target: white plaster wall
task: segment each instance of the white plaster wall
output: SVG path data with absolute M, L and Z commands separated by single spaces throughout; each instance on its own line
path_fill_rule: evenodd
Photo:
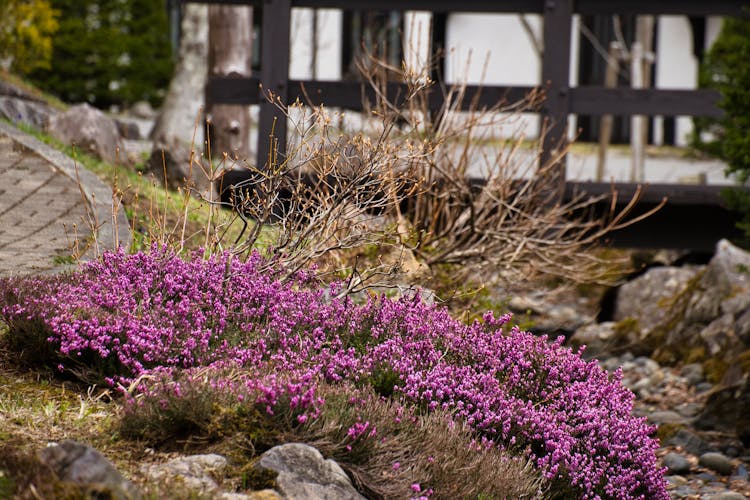
M 655 76 L 655 83 L 657 88 L 672 89 L 693 89 L 697 87 L 698 62 L 692 51 L 692 33 L 689 21 L 686 16 L 658 16 L 657 44 L 657 62 Z M 681 145 L 686 145 L 693 126 L 692 118 L 687 116 L 678 116 L 676 120 L 676 144 Z
M 707 50 L 712 46 L 719 34 L 723 25 L 724 18 L 719 16 L 708 16 L 706 20 L 705 50 Z
M 449 14 L 447 24 L 446 43 L 448 50 L 446 61 L 446 78 L 448 82 L 464 82 L 472 84 L 491 83 L 510 85 L 534 85 L 539 83 L 541 66 L 540 59 L 520 21 L 518 15 L 512 14 Z M 527 18 L 537 38 L 541 32 L 541 20 L 539 15 L 528 15 Z
M 292 79 L 338 80 L 341 76 L 341 48 L 342 14 L 341 10 L 335 9 L 317 9 L 318 23 L 317 37 L 318 51 L 314 69 L 312 56 L 313 38 L 313 8 L 293 8 L 291 15 L 290 40 L 290 61 L 289 74 Z
M 419 11 L 406 11 L 404 18 L 404 44 L 403 49 L 407 72 L 411 76 L 418 78 L 426 78 L 429 74 L 429 63 L 432 49 L 430 46 L 430 35 L 432 16 L 431 12 Z

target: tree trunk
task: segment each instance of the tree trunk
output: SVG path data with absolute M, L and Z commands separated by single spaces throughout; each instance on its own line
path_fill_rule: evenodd
M 209 39 L 208 72 L 209 76 L 250 77 L 252 70 L 252 7 L 212 5 L 209 8 Z M 209 102 L 207 106 L 207 123 L 209 131 L 210 153 L 213 160 L 220 160 L 225 152 L 231 159 L 240 160 L 251 158 L 250 129 L 251 123 L 249 106 L 213 104 Z
M 164 144 L 172 144 L 177 142 L 187 146 L 196 141 L 199 151 L 202 140 L 201 111 L 204 101 L 204 88 L 207 70 L 208 6 L 189 3 L 183 6 L 184 12 L 181 24 L 182 37 L 180 42 L 177 65 L 161 110 L 150 136 L 153 141 Z

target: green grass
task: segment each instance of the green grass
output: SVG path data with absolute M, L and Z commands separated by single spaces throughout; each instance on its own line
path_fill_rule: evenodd
M 19 76 L 0 69 L 0 81 L 4 81 L 18 88 L 35 98 L 42 100 L 55 109 L 63 111 L 67 109 L 68 105 L 55 96 L 54 96 L 39 89 L 31 83 Z

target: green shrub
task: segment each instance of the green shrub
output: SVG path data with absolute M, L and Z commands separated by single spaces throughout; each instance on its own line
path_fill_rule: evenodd
M 700 74 L 701 86 L 715 89 L 721 92 L 722 97 L 719 105 L 725 112 L 724 117 L 717 121 L 702 119 L 696 121 L 698 131 L 710 129 L 716 138 L 712 142 L 704 143 L 697 137 L 699 147 L 710 154 L 717 156 L 727 162 L 728 166 L 727 172 L 736 175 L 740 185 L 745 188 L 750 180 L 750 62 L 750 19 L 729 18 L 724 21 L 722 31 L 708 53 Z M 745 244 L 750 243 L 750 194 L 744 189 L 733 189 L 724 193 L 728 206 L 742 215 L 738 227 L 744 231 L 746 238 Z
M 100 108 L 107 108 L 114 105 L 127 105 L 139 100 L 146 100 L 157 106 L 171 78 L 173 66 L 169 36 L 167 13 L 163 3 L 144 0 L 130 0 L 115 2 L 96 0 L 52 0 L 53 7 L 60 12 L 59 30 L 54 38 L 50 68 L 35 69 L 29 76 L 33 82 L 67 102 L 88 102 Z

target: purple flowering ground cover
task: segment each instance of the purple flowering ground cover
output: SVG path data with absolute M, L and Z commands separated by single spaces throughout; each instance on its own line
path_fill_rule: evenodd
M 62 370 L 98 377 L 123 388 L 138 378 L 137 391 L 149 391 L 146 375 L 190 368 L 236 366 L 255 376 L 244 376 L 238 398 L 252 396 L 271 413 L 281 397 L 298 410 L 299 422 L 315 418 L 325 401 L 315 393 L 317 383 L 349 383 L 373 387 L 379 394 L 399 399 L 426 413 L 439 407 L 470 426 L 481 439 L 520 455 L 528 455 L 553 484 L 564 484 L 580 498 L 669 498 L 655 455 L 658 444 L 645 420 L 632 415 L 633 395 L 621 384 L 619 372 L 611 376 L 594 362 L 587 362 L 559 342 L 532 335 L 509 326 L 510 316 L 495 318 L 490 314 L 468 326 L 454 319 L 443 308 L 412 299 L 393 300 L 373 295 L 364 304 L 329 298 L 336 293 L 314 284 L 301 273 L 295 281 L 282 283 L 272 273 L 256 271 L 264 262 L 257 253 L 244 262 L 225 254 L 203 259 L 196 254 L 185 260 L 167 250 L 157 248 L 132 255 L 113 251 L 68 276 L 3 281 L 2 315 L 20 352 L 26 343 L 48 343 L 48 361 Z M 349 430 L 359 438 L 372 436 L 364 414 L 360 425 Z

